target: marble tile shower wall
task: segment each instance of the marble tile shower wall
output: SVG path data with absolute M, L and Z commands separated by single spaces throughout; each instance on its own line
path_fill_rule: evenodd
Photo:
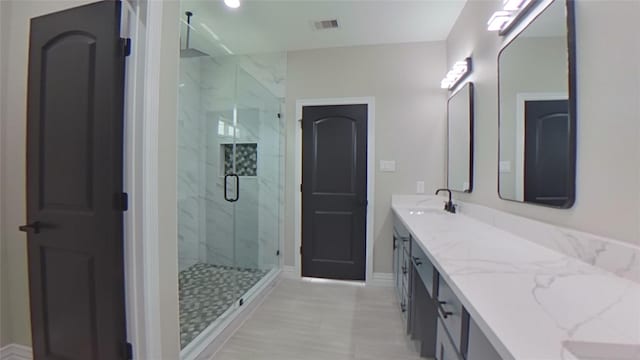
M 179 258 L 179 270 L 181 271 L 199 262 L 205 261 L 206 237 L 204 222 L 205 211 L 203 202 L 204 194 L 204 143 L 207 136 L 203 131 L 200 99 L 202 88 L 200 69 L 201 59 L 196 57 L 191 59 L 181 59 L 180 68 L 178 129 L 178 222 Z

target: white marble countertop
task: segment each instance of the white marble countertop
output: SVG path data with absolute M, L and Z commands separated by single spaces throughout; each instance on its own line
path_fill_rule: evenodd
M 472 317 L 504 359 L 546 360 L 551 359 L 585 359 L 620 360 L 640 359 L 640 285 L 585 263 L 461 214 L 450 214 L 443 211 L 428 211 L 416 216 L 414 209 L 427 209 L 442 210 L 442 198 L 417 201 L 410 197 L 394 196 L 392 203 L 393 211 L 429 257 L 442 276 L 452 288 Z M 589 353 L 576 356 L 580 351 Z

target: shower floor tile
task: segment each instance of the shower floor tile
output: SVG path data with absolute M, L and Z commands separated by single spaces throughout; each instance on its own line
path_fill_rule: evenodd
M 261 279 L 267 274 L 269 270 L 239 268 L 199 263 L 179 272 L 180 333 L 181 347 L 182 349 L 237 301 Z

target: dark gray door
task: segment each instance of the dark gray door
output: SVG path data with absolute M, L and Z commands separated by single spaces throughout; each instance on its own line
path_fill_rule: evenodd
M 31 24 L 29 60 L 27 134 L 27 224 L 20 229 L 28 232 L 29 277 L 33 349 L 35 359 L 100 360 L 126 359 L 127 355 L 124 291 L 123 236 L 123 141 L 124 43 L 119 37 L 121 3 L 116 1 L 104 1 L 32 19 Z
M 349 280 L 365 280 L 366 254 L 367 158 L 367 105 L 304 106 L 302 123 L 303 131 L 302 239 L 302 276 L 314 277 Z
M 561 206 L 567 203 L 569 196 L 570 183 L 568 174 L 570 167 L 569 159 L 570 153 L 568 100 L 542 100 L 540 101 L 526 101 L 525 106 L 525 195 L 524 201 L 556 206 Z

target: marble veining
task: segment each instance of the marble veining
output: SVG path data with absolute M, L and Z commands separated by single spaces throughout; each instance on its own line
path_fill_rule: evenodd
M 417 207 L 441 209 L 443 199 L 431 197 L 414 198 L 393 196 L 392 207 L 394 212 L 425 252 L 499 353 L 505 359 L 576 359 L 575 354 L 567 348 L 566 343 L 573 342 L 624 345 L 633 348 L 640 344 L 640 285 L 629 279 L 589 264 L 583 259 L 562 252 L 518 236 L 511 232 L 467 216 L 464 210 L 455 215 L 428 211 L 423 215 L 411 215 L 410 210 Z M 461 211 L 468 204 L 461 204 Z
M 640 283 L 640 248 L 619 241 L 542 222 L 475 204 L 455 201 L 458 207 L 458 212 L 511 233 L 517 236 L 582 261 L 638 283 Z M 399 206 L 441 206 L 442 198 L 431 196 L 395 195 L 394 200 Z

